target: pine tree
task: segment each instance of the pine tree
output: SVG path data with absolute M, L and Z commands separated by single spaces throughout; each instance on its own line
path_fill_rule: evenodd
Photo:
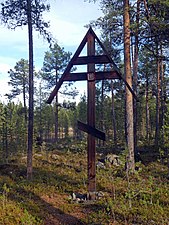
M 132 94 L 126 86 L 126 116 L 127 136 L 127 145 L 129 154 L 128 155 L 128 167 L 129 171 L 134 171 L 135 169 L 134 150 L 134 141 L 133 118 L 133 99 Z M 132 78 L 130 60 L 130 25 L 129 6 L 129 0 L 124 0 L 124 59 L 125 65 L 124 63 L 125 77 L 127 82 L 132 88 Z
M 44 61 L 42 71 L 42 79 L 43 79 L 48 82 L 47 83 L 48 88 L 50 88 L 57 84 L 58 81 L 61 75 L 66 67 L 68 62 L 69 62 L 71 54 L 70 52 L 67 52 L 56 43 L 52 46 L 54 47 L 51 46 L 49 51 L 45 53 Z M 55 116 L 55 140 L 59 139 L 58 138 L 58 93 L 56 96 L 56 100 L 55 105 L 56 103 Z
M 23 102 L 25 114 L 25 122 L 27 122 L 27 111 L 26 100 L 28 92 L 29 76 L 29 67 L 28 60 L 22 59 L 21 60 L 17 62 L 15 68 L 14 66 L 14 70 L 10 69 L 9 73 L 8 71 L 10 77 L 10 81 L 7 83 L 12 86 L 11 94 L 7 94 L 8 98 L 10 99 L 14 98 L 19 95 L 22 94 L 23 96 Z
M 49 41 L 51 41 L 51 37 L 49 33 L 47 32 L 46 28 L 48 28 L 49 24 L 44 21 L 42 17 L 42 12 L 50 10 L 49 9 L 49 5 L 44 5 L 44 1 L 36 0 L 22 0 L 24 1 L 16 0 L 8 0 L 4 2 L 6 3 L 1 3 L 2 9 L 0 15 L 2 22 L 6 24 L 10 29 L 14 29 L 18 27 L 18 26 L 22 26 L 27 25 L 28 27 L 29 52 L 29 99 L 28 132 L 28 140 L 27 163 L 27 178 L 30 179 L 32 178 L 32 161 L 33 139 L 33 124 L 34 110 L 33 97 L 34 93 L 33 78 L 33 27 L 40 32 L 40 34 L 44 36 Z

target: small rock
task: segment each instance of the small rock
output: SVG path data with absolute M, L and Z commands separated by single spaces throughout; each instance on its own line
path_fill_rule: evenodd
M 99 161 L 98 160 L 97 166 L 96 164 L 97 168 L 105 169 L 105 166 L 103 162 Z
M 81 203 L 87 200 L 87 195 L 85 194 L 76 193 L 72 193 L 71 197 L 74 202 Z
M 104 197 L 104 193 L 100 191 L 101 192 L 96 192 L 96 196 L 98 200 L 99 199 L 103 197 Z
M 120 162 L 119 156 L 118 156 L 114 154 L 108 154 L 105 158 L 105 160 L 106 162 L 111 164 L 112 165 L 117 166 L 121 165 L 121 160 Z

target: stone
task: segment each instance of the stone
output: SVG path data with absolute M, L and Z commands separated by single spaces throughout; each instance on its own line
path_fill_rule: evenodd
M 96 167 L 97 165 L 97 168 L 101 169 L 99 168 L 104 169 L 105 169 L 105 164 L 103 162 L 99 161 L 98 160 Z
M 108 154 L 105 158 L 105 162 L 115 166 L 117 166 L 121 165 L 121 162 L 118 155 L 112 154 Z

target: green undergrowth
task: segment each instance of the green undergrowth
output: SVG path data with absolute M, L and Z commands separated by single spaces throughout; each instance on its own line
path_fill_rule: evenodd
M 104 168 L 97 168 L 97 191 L 105 195 L 94 202 L 80 203 L 73 202 L 69 197 L 73 192 L 86 193 L 87 189 L 87 156 L 85 150 L 78 152 L 75 145 L 71 148 L 63 148 L 58 150 L 38 152 L 34 153 L 33 162 L 33 177 L 31 181 L 27 181 L 26 176 L 26 159 L 25 155 L 18 155 L 10 164 L 0 164 L 0 224 L 5 224 L 9 225 L 22 224 L 34 225 L 43 224 L 86 224 L 97 225 L 116 224 L 169 225 L 169 190 L 168 167 L 157 161 L 137 163 L 137 171 L 133 174 L 128 174 L 124 167 L 124 163 L 118 166 L 112 166 L 108 165 Z M 123 163 L 125 155 L 121 153 L 120 158 Z M 100 154 L 96 157 L 99 158 Z M 70 222 L 71 220 L 76 222 Z

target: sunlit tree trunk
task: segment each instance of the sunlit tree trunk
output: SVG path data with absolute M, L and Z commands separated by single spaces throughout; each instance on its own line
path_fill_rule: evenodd
M 56 101 L 55 112 L 55 141 L 59 140 L 58 139 L 58 94 L 56 94 L 55 101 Z
M 134 48 L 134 52 L 133 69 L 133 89 L 137 97 L 138 76 L 138 55 L 139 49 L 138 45 L 139 45 L 138 33 L 139 29 L 140 11 L 140 0 L 138 0 L 137 3 L 137 8 L 136 23 L 135 40 Z M 133 105 L 134 121 L 134 147 L 135 157 L 137 153 L 137 127 L 138 123 L 137 118 L 137 101 L 134 97 Z
M 132 94 L 126 86 L 126 118 L 127 132 L 127 136 L 128 156 L 128 160 L 127 164 L 129 172 L 130 171 L 134 171 L 135 167 L 134 152 L 134 135 L 133 128 L 134 130 L 133 123 L 133 98 Z M 131 73 L 130 54 L 130 27 L 129 8 L 129 0 L 124 0 L 124 67 L 125 77 L 128 84 L 132 87 L 132 77 Z
M 33 116 L 34 118 L 33 111 L 33 90 L 34 86 L 33 85 L 33 38 L 32 25 L 31 6 L 31 0 L 27 0 L 27 12 L 28 26 L 28 30 L 29 48 L 29 108 L 28 127 L 28 141 L 27 160 L 27 178 L 30 179 L 32 178 L 32 159 L 33 141 Z

